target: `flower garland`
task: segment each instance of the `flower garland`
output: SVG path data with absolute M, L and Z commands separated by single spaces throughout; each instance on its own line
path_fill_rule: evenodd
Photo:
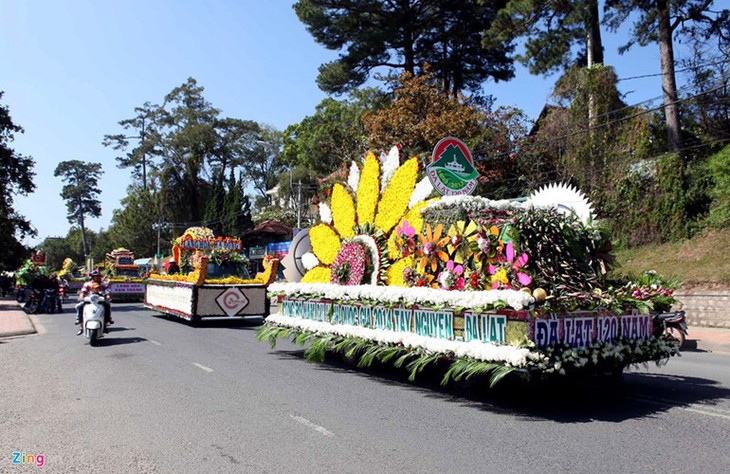
M 338 352 L 355 358 L 359 367 L 368 367 L 374 360 L 400 367 L 408 360 L 409 380 L 413 381 L 421 370 L 428 365 L 446 364 L 448 368 L 442 379 L 442 385 L 464 379 L 468 380 L 477 375 L 488 375 L 490 386 L 494 386 L 506 375 L 517 371 L 524 378 L 558 376 L 583 372 L 620 372 L 627 366 L 653 361 L 660 366 L 670 357 L 678 354 L 677 342 L 663 337 L 631 341 L 621 339 L 611 343 L 597 342 L 582 348 L 556 346 L 544 350 L 506 345 L 497 345 L 478 341 L 466 342 L 435 339 L 410 333 L 388 331 L 344 325 L 336 325 L 275 314 L 268 317 L 265 325 L 261 327 L 257 335 L 258 340 L 268 340 L 274 348 L 277 338 L 286 337 L 301 345 L 311 341 L 310 347 L 304 352 L 307 359 L 317 362 L 323 362 L 327 351 Z
M 331 278 L 331 269 L 328 267 L 315 267 L 310 270 L 303 276 L 301 280 L 301 284 L 326 284 L 330 287 L 329 283 Z
M 401 305 L 410 306 L 415 305 L 448 308 L 463 308 L 469 310 L 488 310 L 509 307 L 516 310 L 525 309 L 535 301 L 531 295 L 525 292 L 513 290 L 490 290 L 466 292 L 462 291 L 446 291 L 425 287 L 410 288 L 389 286 L 359 285 L 346 287 L 329 284 L 329 273 L 327 280 L 318 282 L 305 282 L 303 278 L 301 283 L 274 283 L 267 288 L 272 295 L 284 295 L 288 297 L 297 297 L 318 298 L 327 300 L 360 302 L 369 301 L 387 305 Z M 321 269 L 330 271 L 322 267 L 317 267 L 312 271 Z

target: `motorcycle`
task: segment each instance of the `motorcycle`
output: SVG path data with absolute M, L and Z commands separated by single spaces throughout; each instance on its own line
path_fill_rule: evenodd
M 68 294 L 68 284 L 61 284 L 60 286 L 59 284 L 59 289 L 58 294 L 60 301 L 61 304 L 65 304 L 67 302 Z M 59 304 L 59 308 L 61 307 Z
M 674 339 L 678 342 L 680 351 L 685 344 L 688 333 L 688 326 L 686 322 L 684 311 L 673 311 L 671 312 L 661 312 L 655 313 L 653 318 L 655 335 L 660 335 L 664 334 Z
M 39 311 L 43 313 L 47 313 L 51 314 L 57 312 L 62 313 L 63 311 L 60 301 L 58 291 L 54 289 L 45 289 L 43 293 L 41 300 Z
M 43 296 L 39 290 L 34 289 L 30 289 L 30 294 L 29 292 L 28 298 L 23 308 L 24 311 L 28 314 L 37 314 L 40 307 L 42 296 Z
M 105 315 L 104 297 L 97 294 L 92 294 L 84 299 L 87 304 L 83 307 L 82 322 L 85 334 L 91 346 L 96 346 L 98 342 L 108 330 L 106 326 Z

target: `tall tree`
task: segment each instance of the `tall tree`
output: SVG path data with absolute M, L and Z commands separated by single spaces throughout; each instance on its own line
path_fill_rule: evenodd
M 590 66 L 603 63 L 603 51 L 598 13 L 598 0 L 509 0 L 504 7 L 498 11 L 496 19 L 484 33 L 483 44 L 488 47 L 505 42 L 511 44 L 519 38 L 525 38 L 525 52 L 514 57 L 529 68 L 531 74 L 548 74 L 568 69 L 577 64 Z
M 116 158 L 119 168 L 132 168 L 132 176 L 141 183 L 143 189 L 147 190 L 149 173 L 154 167 L 152 151 L 155 143 L 159 138 L 156 134 L 156 130 L 150 127 L 159 106 L 146 102 L 140 107 L 134 107 L 135 117 L 117 122 L 126 132 L 121 134 L 105 135 L 102 144 L 106 146 L 111 146 L 114 150 L 126 152 L 130 144 L 130 140 L 134 140 L 138 145 L 124 155 Z
M 121 167 L 133 167 L 133 176 L 137 178 L 140 188 L 154 194 L 159 193 L 159 222 L 166 221 L 182 229 L 191 225 L 198 225 L 203 219 L 212 187 L 217 183 L 223 187 L 228 171 L 243 166 L 256 168 L 258 156 L 251 156 L 261 138 L 261 128 L 258 123 L 248 120 L 220 117 L 220 111 L 204 98 L 204 90 L 193 77 L 189 79 L 166 95 L 162 105 L 153 105 L 147 102 L 141 107 L 135 109 L 136 117 L 118 122 L 133 136 L 145 136 L 139 147 L 123 158 L 118 158 Z M 123 135 L 106 135 L 104 144 L 125 151 L 129 139 Z M 141 172 L 143 163 L 146 167 L 146 172 Z M 146 183 L 140 178 L 146 174 Z
M 437 66 L 436 75 L 442 79 L 442 91 L 453 93 L 464 90 L 477 91 L 486 79 L 507 80 L 513 77 L 512 63 L 508 56 L 510 45 L 496 44 L 486 49 L 478 48 L 480 32 L 492 22 L 497 8 L 504 5 L 505 0 L 499 0 L 481 3 L 477 0 L 409 0 L 389 1 L 367 0 L 300 0 L 293 5 L 297 15 L 317 42 L 329 49 L 342 52 L 337 60 L 320 66 L 317 82 L 322 91 L 337 94 L 348 92 L 361 85 L 375 72 L 383 69 L 395 72 L 397 77 L 401 72 L 419 74 L 422 63 L 430 62 Z
M 684 154 L 684 146 L 681 128 L 674 62 L 674 38 L 694 34 L 700 29 L 711 35 L 717 35 L 725 25 L 730 11 L 726 9 L 718 11 L 712 9 L 715 0 L 606 0 L 605 7 L 606 14 L 605 21 L 609 28 L 615 31 L 629 18 L 633 19 L 632 38 L 618 50 L 621 54 L 636 44 L 643 46 L 653 43 L 659 44 L 663 96 L 669 151 Z
M 253 227 L 253 222 L 251 212 L 251 206 L 249 198 L 244 194 L 243 185 L 243 176 L 239 176 L 239 181 L 236 180 L 233 170 L 231 170 L 228 182 L 228 191 L 224 200 L 224 211 L 221 217 L 222 234 L 224 235 L 236 237 L 240 236 L 242 232 Z
M 149 192 L 139 187 L 131 187 L 127 196 L 121 200 L 121 208 L 114 210 L 111 225 L 108 230 L 109 238 L 112 243 L 112 248 L 107 249 L 107 253 L 114 248 L 122 246 L 131 250 L 140 256 L 150 256 L 157 253 L 158 239 L 158 226 L 162 220 L 159 214 L 159 194 L 155 192 Z M 171 236 L 160 234 L 162 242 L 169 242 Z M 160 251 L 165 252 L 167 248 L 161 248 Z
M 525 38 L 525 52 L 515 57 L 526 66 L 532 74 L 549 74 L 561 70 L 566 72 L 575 66 L 586 66 L 590 68 L 603 63 L 603 53 L 598 6 L 598 0 L 509 0 L 505 7 L 500 10 L 490 28 L 484 32 L 483 45 L 488 46 L 506 42 L 511 45 L 517 38 Z M 590 92 L 590 99 L 587 104 L 588 120 L 591 127 L 596 125 L 596 104 L 592 96 L 600 91 Z
M 34 164 L 32 157 L 20 155 L 9 147 L 16 133 L 23 133 L 23 129 L 12 121 L 8 107 L 0 104 L 0 188 L 2 192 L 0 196 L 0 247 L 5 249 L 0 257 L 0 268 L 13 269 L 17 267 L 23 259 L 24 246 L 18 241 L 18 237 L 23 238 L 27 235 L 36 235 L 28 220 L 14 210 L 14 195 L 26 195 L 32 192 L 35 188 L 33 181 L 35 174 L 33 170 Z M 0 100 L 5 93 L 0 90 Z
M 299 166 L 308 168 L 323 176 L 330 174 L 341 166 L 343 162 L 348 162 L 363 155 L 367 148 L 367 133 L 362 123 L 362 117 L 365 112 L 374 112 L 391 101 L 389 95 L 375 88 L 366 88 L 353 91 L 347 99 L 339 100 L 331 98 L 325 98 L 315 107 L 315 114 L 305 117 L 302 121 L 287 128 L 284 133 L 282 161 L 289 167 Z
M 90 217 L 101 217 L 101 204 L 99 198 L 101 192 L 98 182 L 103 172 L 101 163 L 88 163 L 77 160 L 61 161 L 54 171 L 54 176 L 61 177 L 65 184 L 60 195 L 66 202 L 68 212 L 67 216 L 69 223 L 78 224 L 81 230 L 83 250 L 85 256 L 89 255 L 89 249 L 86 232 L 86 219 Z
M 278 176 L 284 168 L 281 158 L 281 154 L 283 145 L 283 133 L 268 125 L 262 125 L 257 138 L 245 151 L 246 160 L 246 164 L 243 168 L 243 177 L 253 184 L 254 187 L 261 196 L 265 196 L 267 191 L 275 186 Z

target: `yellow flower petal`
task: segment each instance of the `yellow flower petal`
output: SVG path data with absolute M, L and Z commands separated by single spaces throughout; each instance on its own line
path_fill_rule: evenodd
M 332 211 L 333 221 L 335 228 L 342 237 L 346 238 L 350 238 L 354 236 L 354 228 L 356 224 L 355 208 L 352 196 L 341 184 L 337 183 L 333 187 L 331 203 L 330 207 Z
M 334 260 L 341 247 L 341 241 L 335 230 L 325 224 L 318 224 L 310 229 L 310 239 L 314 253 L 321 262 L 329 266 Z
M 373 223 L 376 209 L 380 195 L 380 162 L 374 153 L 370 152 L 366 157 L 360 177 L 357 190 L 357 213 L 358 223 L 362 224 L 367 223 Z
M 300 281 L 303 283 L 330 283 L 331 273 L 331 269 L 327 267 L 318 266 L 311 269 L 304 275 Z
M 376 228 L 381 229 L 387 234 L 398 223 L 405 213 L 418 176 L 418 158 L 414 157 L 407 161 L 397 169 L 393 177 L 384 191 L 380 202 L 378 206 L 375 222 Z
M 395 262 L 387 269 L 386 278 L 386 284 L 390 286 L 407 286 L 403 278 L 403 272 L 406 268 L 410 267 L 413 263 L 413 258 L 411 256 L 404 258 L 400 259 Z

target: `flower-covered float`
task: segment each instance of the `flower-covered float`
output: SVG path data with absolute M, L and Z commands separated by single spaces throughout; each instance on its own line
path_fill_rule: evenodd
M 347 181 L 334 184 L 329 202 L 320 203 L 320 222 L 309 230 L 312 252 L 301 255 L 301 263 L 308 269 L 299 282 L 275 283 L 269 286 L 270 293 L 278 297 L 278 312 L 267 318 L 257 337 L 274 345 L 280 337 L 308 346 L 304 357 L 321 362 L 327 352 L 339 353 L 364 368 L 375 361 L 409 369 L 411 379 L 430 364 L 444 368 L 443 384 L 483 374 L 494 384 L 511 372 L 527 377 L 587 373 L 620 373 L 626 366 L 650 361 L 663 362 L 678 352 L 676 342 L 652 330 L 652 300 L 638 298 L 622 284 L 613 286 L 606 281 L 606 270 L 611 262 L 610 245 L 605 235 L 593 222 L 589 204 L 578 191 L 567 189 L 570 199 L 564 200 L 565 186 L 540 191 L 525 202 L 492 200 L 464 195 L 438 197 L 419 156 L 401 162 L 398 147 L 386 155 L 367 154 L 362 163 L 352 163 Z M 459 174 L 465 167 L 454 161 L 452 171 Z
M 250 279 L 246 265 L 246 258 L 241 253 L 243 244 L 239 239 L 215 237 L 210 229 L 202 227 L 192 227 L 173 242 L 173 256 L 181 269 L 180 273 L 165 275 L 154 272 L 148 277 L 145 294 L 145 306 L 160 312 L 195 322 L 205 318 L 263 316 L 268 315 L 270 302 L 267 296 L 267 286 L 275 279 L 278 262 L 276 259 L 265 259 L 264 264 L 265 270 Z
M 68 290 L 72 292 L 76 292 L 80 290 L 86 280 L 76 264 L 71 258 L 66 258 L 63 263 L 61 269 L 57 274 L 59 278 L 62 278 L 68 282 Z
M 115 301 L 141 301 L 144 299 L 145 287 L 145 282 L 140 273 L 140 269 L 139 265 L 134 264 L 134 253 L 126 248 L 120 247 L 106 254 L 105 266 L 107 277 L 110 284 L 112 299 Z

